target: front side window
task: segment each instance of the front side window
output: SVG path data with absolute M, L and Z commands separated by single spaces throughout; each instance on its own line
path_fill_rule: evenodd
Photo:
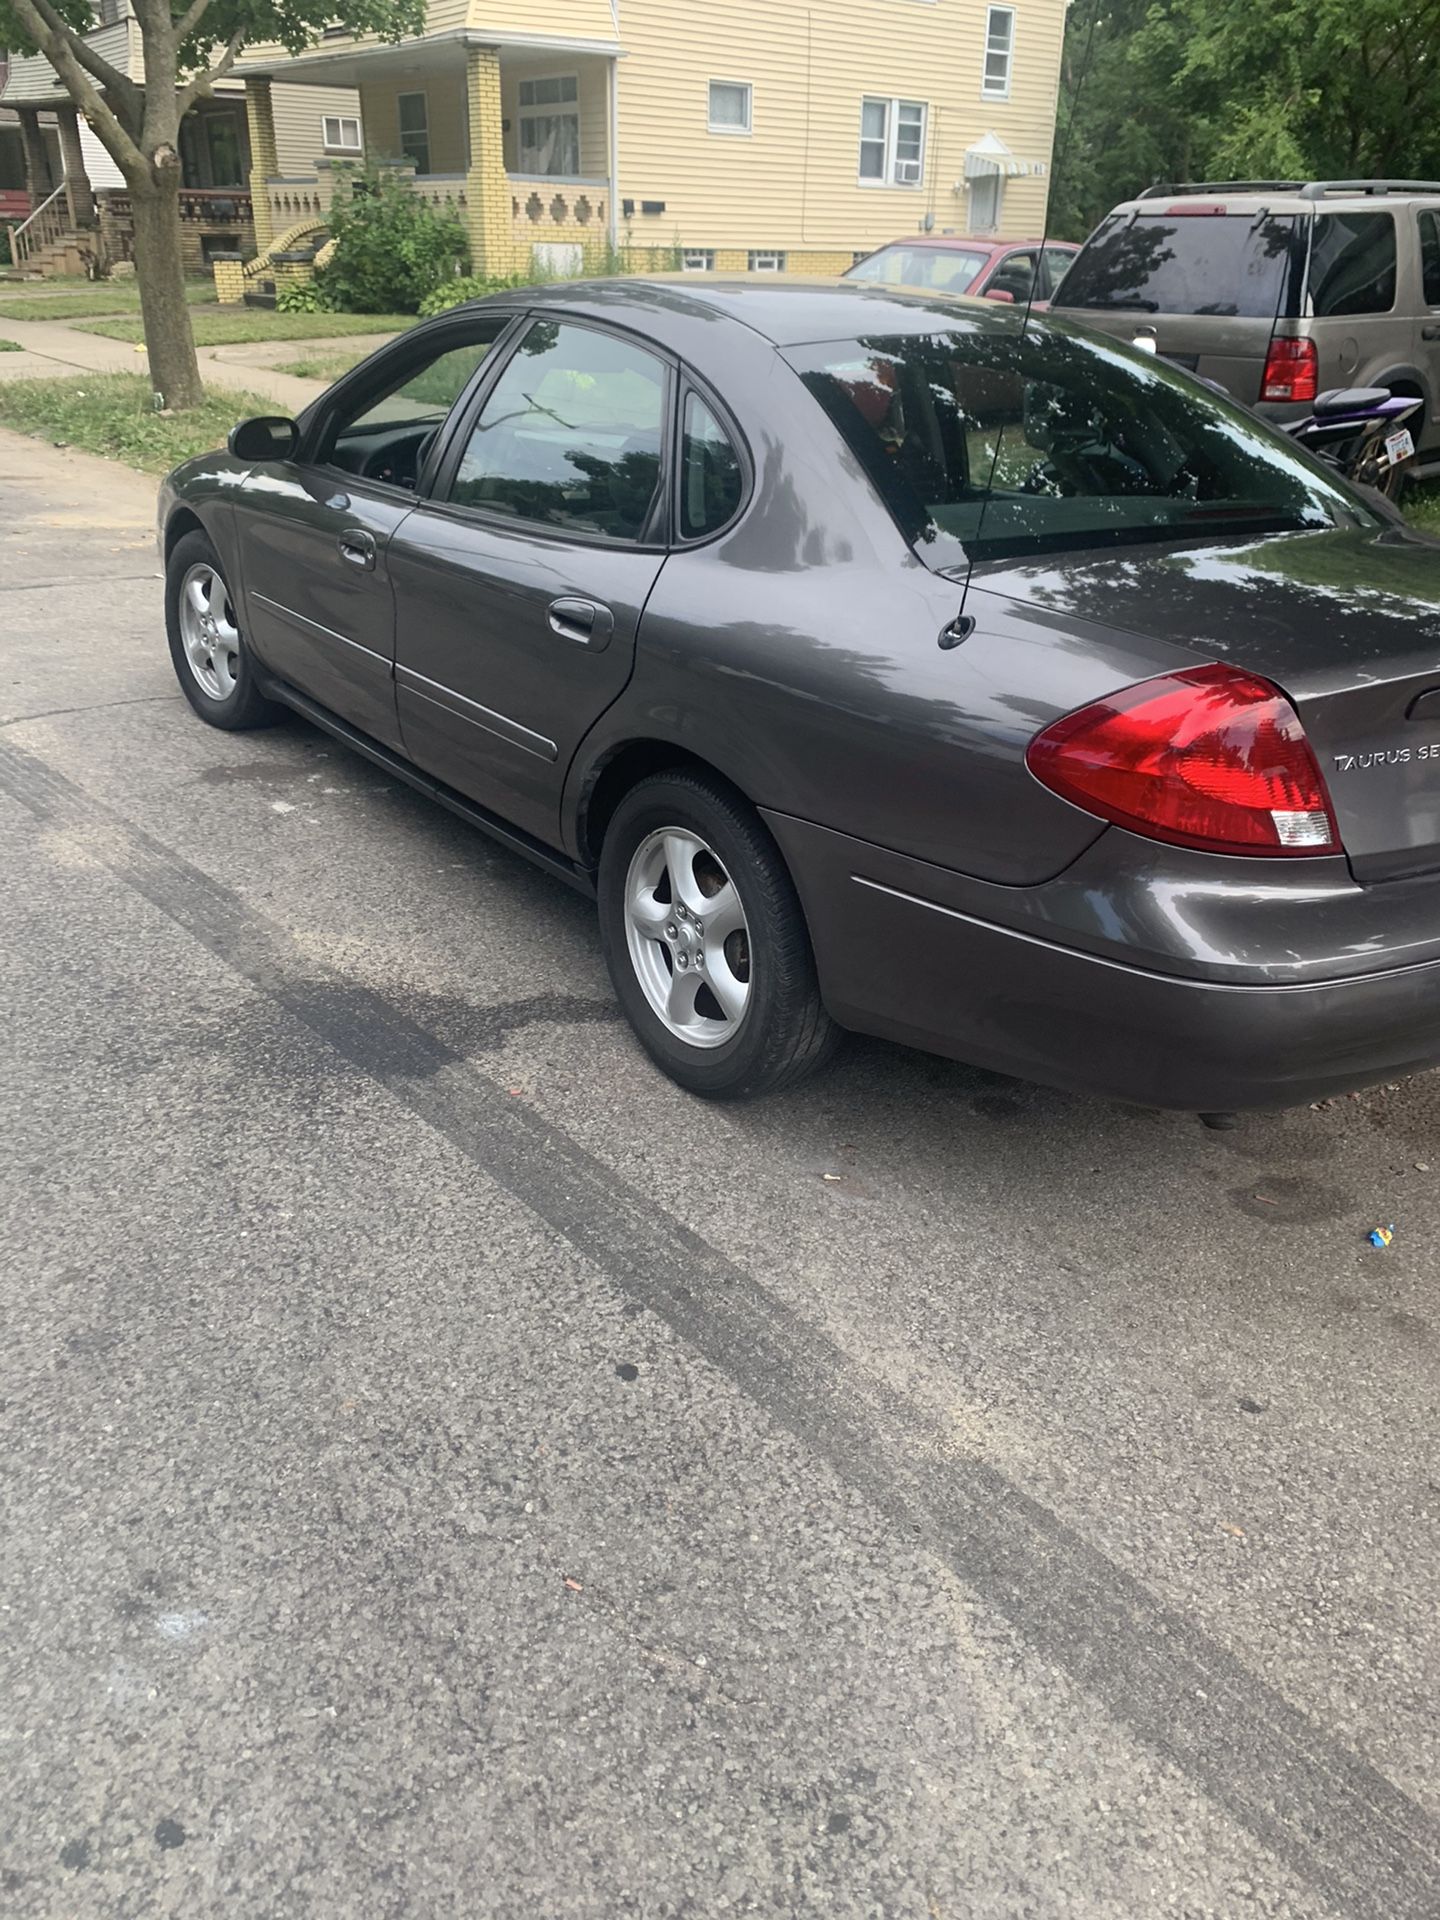
M 847 278 L 892 285 L 934 289 L 954 294 L 963 294 L 971 287 L 991 256 L 983 251 L 954 248 L 929 247 L 896 243 L 863 258 L 847 274 Z
M 693 391 L 687 394 L 683 411 L 679 484 L 680 498 L 679 524 L 683 538 L 697 538 L 717 531 L 736 515 L 743 492 L 743 470 L 738 452 L 723 426 L 703 399 Z
M 666 388 L 665 365 L 647 350 L 591 328 L 546 319 L 533 322 L 492 390 L 468 439 L 450 494 L 453 503 L 590 538 L 635 542 L 645 529 L 660 476 Z
M 711 132 L 747 133 L 751 130 L 752 108 L 752 90 L 749 84 L 715 81 L 709 83 L 709 102 L 708 125 Z
M 422 92 L 397 94 L 397 108 L 399 143 L 402 155 L 413 164 L 417 174 L 427 174 L 431 171 L 427 96 Z
M 359 152 L 362 146 L 361 125 L 359 117 L 327 115 L 322 117 L 322 137 L 324 146 L 328 151 Z
M 958 325 L 929 337 L 878 338 L 793 349 L 788 357 L 858 458 L 902 531 L 929 564 L 943 570 L 982 559 L 1303 529 L 1379 525 L 1355 493 L 1330 481 L 1247 411 L 1218 397 L 1161 360 L 1034 322 L 1027 330 Z
M 570 74 L 523 79 L 519 85 L 519 173 L 526 174 L 575 177 L 580 173 L 580 130 L 577 76 Z
M 922 182 L 928 106 L 918 101 L 866 97 L 861 103 L 859 178 L 862 184 L 918 185 Z
M 1316 318 L 1389 312 L 1395 303 L 1397 257 L 1395 220 L 1390 213 L 1353 212 L 1316 214 L 1311 251 L 1309 294 L 1310 310 Z
M 511 317 L 497 314 L 475 324 L 464 343 L 437 350 L 420 363 L 403 355 L 400 368 L 387 379 L 382 376 L 331 419 L 318 457 L 355 474 L 413 489 L 429 443 L 458 400 Z
M 1013 303 L 1023 305 L 1029 302 L 1035 295 L 1036 256 L 1032 253 L 1022 252 L 1005 255 L 985 289 L 988 294 L 992 290 L 1009 294 Z
M 997 99 L 1009 98 L 1014 40 L 1014 10 L 1010 7 L 992 7 L 988 11 L 982 83 L 982 97 Z
M 1305 232 L 1302 216 L 1261 214 L 1110 216 L 1085 245 L 1066 276 L 1063 304 L 1068 308 L 1190 315 L 1215 315 L 1262 318 L 1294 317 L 1298 312 L 1300 278 L 1304 270 Z

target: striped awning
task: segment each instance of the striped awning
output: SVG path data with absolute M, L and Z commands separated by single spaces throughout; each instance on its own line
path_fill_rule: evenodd
M 1007 178 L 1028 176 L 1045 171 L 1044 163 L 1032 163 L 1019 158 L 994 133 L 988 133 L 965 150 L 964 162 L 964 176 L 968 180 L 997 174 Z

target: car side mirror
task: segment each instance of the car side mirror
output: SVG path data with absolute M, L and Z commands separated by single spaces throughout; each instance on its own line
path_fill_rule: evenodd
M 984 298 L 1006 304 L 1015 304 L 1015 295 L 1009 291 L 999 287 L 991 287 L 986 289 L 983 295 Z
M 287 460 L 293 456 L 299 439 L 299 431 L 294 419 L 277 416 L 260 416 L 242 420 L 231 429 L 227 442 L 228 450 L 235 458 L 246 461 Z

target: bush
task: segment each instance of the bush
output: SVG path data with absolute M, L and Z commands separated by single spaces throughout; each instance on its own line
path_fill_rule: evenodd
M 321 287 L 314 280 L 305 282 L 291 282 L 281 285 L 277 290 L 275 304 L 276 310 L 285 313 L 305 313 L 318 312 L 326 309 Z
M 424 297 L 419 306 L 420 316 L 426 317 L 446 311 L 458 305 L 494 292 L 513 289 L 536 283 L 534 277 L 464 274 L 445 281 Z
M 465 230 L 456 215 L 440 211 L 413 193 L 392 173 L 368 171 L 355 174 L 348 194 L 338 191 L 329 213 L 330 232 L 335 243 L 334 255 L 316 274 L 321 304 L 349 313 L 417 312 L 427 296 L 469 264 Z

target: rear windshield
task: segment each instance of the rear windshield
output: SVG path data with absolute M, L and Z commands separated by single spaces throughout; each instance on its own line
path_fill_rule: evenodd
M 987 252 L 895 245 L 886 247 L 856 264 L 845 277 L 889 284 L 928 288 L 962 295 L 974 281 L 990 257 Z
M 1256 418 L 1165 362 L 1105 340 L 1041 322 L 1010 330 L 960 322 L 926 337 L 887 337 L 793 348 L 789 359 L 856 455 L 905 535 L 928 564 L 942 570 L 973 560 L 1201 537 L 1379 524 L 1360 500 Z
M 1266 318 L 1298 314 L 1300 281 L 1303 273 L 1303 230 L 1298 216 L 1248 213 L 1192 216 L 1114 215 L 1105 221 L 1086 245 L 1064 280 L 1063 303 L 1067 308 Z

